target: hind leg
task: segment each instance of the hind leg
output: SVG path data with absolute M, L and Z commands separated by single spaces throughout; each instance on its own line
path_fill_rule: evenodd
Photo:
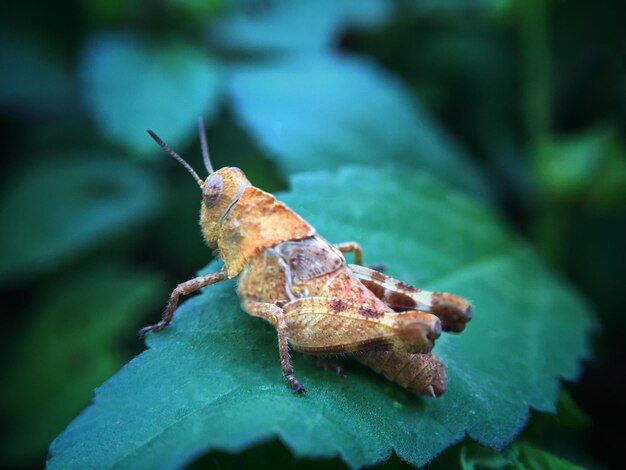
M 440 318 L 444 331 L 461 332 L 465 328 L 465 324 L 471 320 L 472 314 L 472 307 L 465 299 L 445 292 L 431 292 L 413 287 L 382 273 L 363 266 L 348 265 L 352 272 L 368 289 L 389 306 L 396 311 L 415 310 L 432 313 Z

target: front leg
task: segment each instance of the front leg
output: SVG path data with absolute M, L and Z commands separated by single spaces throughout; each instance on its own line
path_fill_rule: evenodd
M 276 328 L 278 336 L 279 348 L 282 369 L 285 377 L 291 388 L 298 394 L 302 394 L 306 392 L 302 384 L 294 377 L 289 355 L 289 350 L 287 328 L 283 310 L 275 304 L 265 303 L 253 301 L 247 301 L 242 304 L 242 308 L 251 315 L 265 319 Z
M 462 332 L 466 324 L 472 317 L 472 305 L 463 298 L 444 292 L 431 292 L 413 287 L 375 270 L 363 266 L 349 265 L 351 271 L 371 292 L 393 309 L 399 312 L 416 309 L 420 311 L 431 313 L 440 318 L 444 331 Z
M 139 332 L 140 336 L 145 336 L 149 331 L 158 332 L 162 330 L 171 323 L 181 295 L 187 295 L 196 291 L 203 287 L 225 280 L 228 277 L 222 272 L 218 272 L 194 278 L 178 285 L 174 290 L 171 295 L 167 305 L 166 310 L 161 321 L 153 325 L 142 328 Z

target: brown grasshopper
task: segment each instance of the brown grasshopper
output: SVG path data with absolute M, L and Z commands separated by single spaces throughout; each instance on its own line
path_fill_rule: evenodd
M 238 276 L 238 294 L 242 309 L 253 316 L 263 318 L 276 328 L 283 374 L 291 387 L 299 394 L 306 390 L 294 376 L 289 356 L 289 347 L 309 355 L 318 356 L 353 353 L 356 359 L 409 390 L 436 397 L 445 391 L 445 365 L 430 352 L 442 330 L 460 332 L 471 318 L 471 307 L 468 302 L 452 294 L 423 291 L 407 285 L 375 270 L 362 266 L 362 250 L 355 242 L 333 245 L 317 234 L 313 227 L 273 196 L 253 186 L 240 169 L 229 166 L 213 172 L 210 161 L 203 121 L 199 119 L 199 130 L 203 159 L 209 174 L 204 182 L 191 167 L 153 132 L 148 131 L 155 141 L 184 166 L 196 180 L 202 191 L 201 226 L 205 242 L 224 263 L 222 271 L 194 278 L 178 285 L 172 293 L 162 320 L 139 331 L 141 335 L 162 330 L 172 321 L 180 296 L 192 293 L 203 287 Z M 343 253 L 354 253 L 355 264 L 347 266 Z

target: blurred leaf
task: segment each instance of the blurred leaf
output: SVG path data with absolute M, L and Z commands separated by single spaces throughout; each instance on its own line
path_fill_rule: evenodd
M 578 428 L 587 426 L 591 424 L 591 418 L 576 404 L 571 396 L 567 391 L 563 391 L 559 400 L 557 414 L 560 425 L 568 427 Z
M 225 10 L 230 7 L 230 5 L 237 0 L 164 0 L 164 3 L 177 12 L 185 14 L 184 15 L 185 20 L 190 21 L 195 20 L 205 24 L 210 17 L 223 12 Z
M 230 81 L 230 90 L 237 115 L 241 121 L 288 173 L 334 168 L 347 163 L 366 163 L 379 167 L 391 164 L 400 164 L 429 171 L 457 186 L 482 194 L 487 192 L 487 185 L 481 174 L 469 161 L 467 156 L 421 107 L 404 86 L 371 63 L 363 59 L 351 59 L 320 56 L 303 60 L 283 60 L 264 65 L 235 68 Z
M 322 1 L 316 0 L 300 0 L 296 2 L 285 0 L 276 0 L 262 3 L 241 2 L 245 8 L 238 8 L 235 13 L 216 25 L 214 33 L 217 40 L 227 46 L 236 48 L 290 52 L 310 52 L 330 48 L 342 29 L 349 25 L 366 26 L 375 26 L 383 22 L 389 15 L 391 4 L 382 0 L 345 0 L 338 2 L 331 0 Z
M 588 354 L 586 336 L 593 322 L 584 303 L 502 227 L 490 210 L 426 175 L 388 169 L 344 168 L 333 174 L 323 172 L 295 175 L 292 191 L 282 198 L 333 242 L 357 239 L 363 246 L 367 263 L 387 263 L 390 274 L 425 288 L 451 291 L 473 300 L 475 318 L 462 335 L 443 335 L 435 350 L 448 364 L 449 388 L 441 399 L 418 398 L 365 369 L 351 368 L 344 377 L 316 368 L 293 353 L 296 374 L 307 387 L 308 395 L 298 398 L 281 378 L 275 331 L 265 323 L 242 312 L 231 281 L 212 286 L 182 305 L 172 326 L 148 339 L 149 348 L 96 391 L 95 403 L 79 416 L 51 446 L 50 468 L 81 467 L 179 467 L 211 448 L 234 452 L 276 436 L 299 457 L 341 456 L 351 467 L 371 465 L 388 457 L 393 450 L 406 462 L 422 467 L 444 449 L 467 435 L 483 444 L 499 449 L 511 442 L 528 420 L 530 408 L 554 413 L 561 377 L 572 380 L 578 376 L 580 358 Z M 206 271 L 219 269 L 214 263 Z
M 521 470 L 530 468 L 536 469 L 575 470 L 582 470 L 582 467 L 547 452 L 541 450 L 530 445 L 524 444 L 518 444 L 519 452 L 519 461 L 515 468 Z
M 31 321 L 24 332 L 3 376 L 2 399 L 2 414 L 9 419 L 11 431 L 2 446 L 2 458 L 12 462 L 44 457 L 47 446 L 51 440 L 82 407 L 88 403 L 92 390 L 123 364 L 126 355 L 119 350 L 122 343 L 136 337 L 138 322 L 148 309 L 165 298 L 155 275 L 126 268 L 108 266 L 87 269 L 50 286 L 38 301 Z
M 0 225 L 5 229 L 0 232 L 0 279 L 6 282 L 33 275 L 56 266 L 139 225 L 158 211 L 160 195 L 158 184 L 145 169 L 105 155 L 78 154 L 61 162 L 55 162 L 51 155 L 16 179 L 5 188 L 0 207 Z
M 80 0 L 81 6 L 84 16 L 89 22 L 90 30 L 97 30 L 105 25 L 120 24 L 136 15 L 141 6 L 139 1 L 135 0 Z
M 514 0 L 401 0 L 401 4 L 408 8 L 409 11 L 419 17 L 436 18 L 440 17 L 449 23 L 455 16 L 460 17 L 463 15 L 489 13 L 503 14 L 509 9 Z
M 221 94 L 221 73 L 219 64 L 202 50 L 183 42 L 173 41 L 149 42 L 136 36 L 117 34 L 109 34 L 94 37 L 84 50 L 80 72 L 84 82 L 84 91 L 89 110 L 104 135 L 113 141 L 139 154 L 156 153 L 156 146 L 146 135 L 146 129 L 151 128 L 161 135 L 172 148 L 182 147 L 191 136 L 195 136 L 197 117 L 203 115 L 208 121 L 215 115 Z
M 495 469 L 513 469 L 517 470 L 534 469 L 577 470 L 582 468 L 557 456 L 524 443 L 515 443 L 509 448 L 502 452 L 497 453 L 474 445 L 465 446 L 461 454 L 461 468 L 464 470 Z
M 465 470 L 494 469 L 511 469 L 519 459 L 519 450 L 515 444 L 502 451 L 494 451 L 471 443 L 464 446 L 461 451 L 460 458 L 460 469 Z
M 554 415 L 542 414 L 534 417 L 524 431 L 523 436 L 526 440 L 531 440 L 545 443 L 545 434 L 553 435 L 558 434 L 565 435 L 567 431 L 581 429 L 590 425 L 591 421 L 589 417 L 574 401 L 569 393 L 565 390 L 563 390 L 558 400 L 556 413 Z
M 285 469 L 312 470 L 346 470 L 346 465 L 340 458 L 326 459 L 322 461 L 318 459 L 306 459 L 294 456 L 286 446 L 275 439 L 264 443 L 260 443 L 248 449 L 240 451 L 235 454 L 227 452 L 211 452 L 202 456 L 185 466 L 186 470 L 227 469 L 257 469 L 265 465 L 259 465 L 259 463 L 271 462 L 271 468 L 276 470 Z M 386 465 L 384 470 L 393 470 L 393 466 Z M 407 466 L 401 464 L 400 468 L 403 469 Z
M 557 409 L 555 414 L 534 413 L 529 423 L 515 442 L 535 445 L 546 451 L 560 456 L 588 468 L 599 468 L 599 464 L 595 462 L 592 456 L 586 452 L 587 429 L 591 424 L 591 420 L 585 413 L 573 400 L 567 391 L 563 390 L 557 404 Z
M 567 138 L 554 138 L 544 144 L 541 149 L 538 166 L 538 176 L 544 190 L 551 196 L 566 199 L 584 198 L 607 204 L 626 201 L 626 154 L 616 133 L 611 128 L 599 128 Z
M 21 113 L 26 107 L 39 111 L 60 113 L 66 111 L 71 102 L 73 79 L 66 70 L 38 45 L 33 44 L 29 41 L 9 34 L 1 34 L 0 39 L 0 70 L 4 71 L 0 75 L 0 105 L 14 107 Z

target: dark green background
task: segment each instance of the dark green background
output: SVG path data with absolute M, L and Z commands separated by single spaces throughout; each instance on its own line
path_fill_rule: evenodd
M 413 127 L 435 174 L 487 199 L 550 265 L 571 281 L 592 303 L 602 326 L 594 338 L 595 359 L 587 364 L 579 383 L 566 384 L 558 419 L 535 415 L 523 437 L 537 447 L 586 466 L 623 466 L 625 369 L 623 286 L 626 280 L 626 65 L 623 21 L 626 11 L 620 1 L 391 1 L 386 12 L 354 1 L 342 17 L 326 1 L 304 14 L 272 1 L 120 1 L 89 0 L 46 3 L 29 0 L 3 9 L 0 56 L 1 188 L 0 272 L 3 322 L 2 466 L 37 468 L 44 462 L 49 443 L 90 400 L 91 391 L 143 348 L 135 330 L 159 317 L 169 291 L 208 262 L 209 254 L 197 229 L 198 193 L 191 179 L 155 146 L 142 130 L 152 126 L 197 168 L 200 160 L 194 121 L 198 114 L 206 115 L 214 166 L 239 165 L 256 185 L 271 192 L 287 188 L 286 173 L 341 163 L 347 157 L 316 148 L 322 157 L 292 169 L 288 153 L 308 151 L 306 138 L 276 145 L 269 131 L 260 136 L 246 113 L 249 107 L 269 121 L 280 112 L 341 144 L 363 137 L 362 162 L 384 164 L 395 156 L 380 155 L 369 130 L 332 125 L 303 98 L 306 86 L 281 82 L 281 74 L 232 78 L 230 72 L 279 57 L 297 56 L 311 61 L 321 53 L 343 58 L 364 57 L 409 101 L 445 132 L 429 145 L 433 127 Z M 287 467 L 297 463 L 279 443 L 268 443 L 239 455 L 213 454 L 194 464 L 199 468 L 252 466 L 261 459 L 277 459 Z M 110 51 L 117 40 L 124 51 L 135 47 L 151 60 L 124 68 L 98 67 L 95 50 Z M 446 452 L 434 465 L 455 465 L 485 451 L 462 443 Z M 162 103 L 164 112 L 134 116 L 123 107 L 142 90 L 148 102 Z M 335 95 L 340 110 L 344 99 L 330 64 L 328 75 L 310 82 Z M 397 115 L 379 119 L 379 138 L 409 124 Z M 228 19 L 242 9 L 256 34 L 238 34 Z M 283 11 L 287 20 L 263 28 L 266 16 Z M 376 83 L 363 82 L 363 104 L 376 92 Z M 514 447 L 486 465 L 505 464 L 518 449 Z M 268 102 L 251 102 L 259 87 L 268 91 Z M 157 80 L 161 70 L 172 71 L 171 82 Z M 448 154 L 462 155 L 461 163 L 445 159 Z M 273 95 L 287 101 L 274 107 Z M 127 86 L 111 90 L 111 80 Z M 220 85 L 207 85 L 217 73 Z M 375 112 L 375 101 L 362 112 Z M 394 458 L 387 465 L 402 465 Z

